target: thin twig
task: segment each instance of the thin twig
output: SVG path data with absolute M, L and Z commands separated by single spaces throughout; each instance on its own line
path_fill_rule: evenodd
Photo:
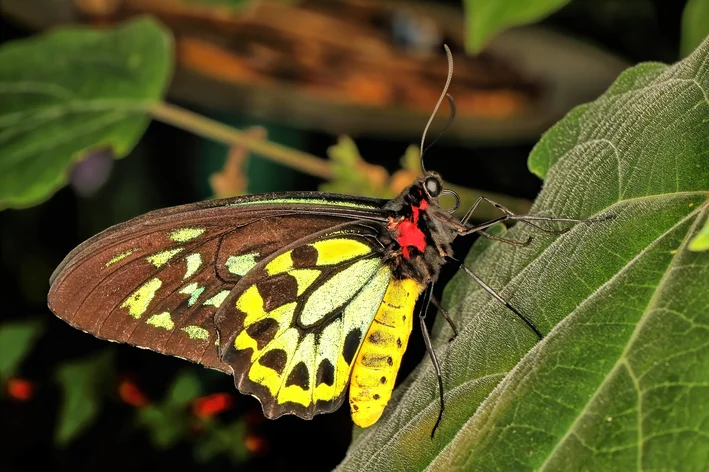
M 238 144 L 263 157 L 308 174 L 330 180 L 333 175 L 330 162 L 312 155 L 265 140 L 254 139 L 244 133 L 229 126 L 201 115 L 166 102 L 159 102 L 150 107 L 150 112 L 155 119 L 201 136 L 230 145 Z

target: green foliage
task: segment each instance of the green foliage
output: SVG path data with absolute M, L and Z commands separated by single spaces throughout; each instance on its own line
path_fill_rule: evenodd
M 69 167 L 92 150 L 109 148 L 116 157 L 124 157 L 139 140 L 149 121 L 148 112 L 150 106 L 164 95 L 171 73 L 172 47 L 170 34 L 151 19 L 136 19 L 114 30 L 95 31 L 87 27 L 68 27 L 25 40 L 10 42 L 0 48 L 0 82 L 3 98 L 0 102 L 0 208 L 32 206 L 46 199 L 66 182 Z
M 196 398 L 203 394 L 203 388 L 199 378 L 192 369 L 185 369 L 178 374 L 162 402 L 140 408 L 135 414 L 138 425 L 148 430 L 153 444 L 160 449 L 167 449 L 174 446 L 180 441 L 192 435 L 195 431 L 199 431 L 199 435 L 194 441 L 194 458 L 200 462 L 208 462 L 223 454 L 235 464 L 239 464 L 248 458 L 249 454 L 244 445 L 246 426 L 242 419 L 226 424 L 214 418 L 200 418 L 194 415 L 189 407 Z
M 56 378 L 62 389 L 62 402 L 60 408 L 58 424 L 55 435 L 56 442 L 61 446 L 66 445 L 82 433 L 92 424 L 99 412 L 106 393 L 107 386 L 113 384 L 114 361 L 114 351 L 107 350 L 94 357 L 67 363 L 59 367 L 56 373 Z
M 154 446 L 164 449 L 169 448 L 185 436 L 189 427 L 190 419 L 187 414 L 188 403 L 201 394 L 202 387 L 194 372 L 185 369 L 176 377 L 165 398 L 160 404 L 152 405 L 139 409 L 137 413 L 137 421 L 140 426 L 145 427 L 149 430 Z
M 689 55 L 709 34 L 709 0 L 688 0 L 683 12 L 682 18 L 681 39 L 680 49 L 683 57 Z
M 0 327 L 0 385 L 3 385 L 9 378 L 15 374 L 20 364 L 33 346 L 36 340 L 42 333 L 44 326 L 42 322 L 38 320 L 29 320 L 27 321 L 16 321 L 3 323 Z
M 204 425 L 205 429 L 203 435 L 196 444 L 194 451 L 195 459 L 200 462 L 208 462 L 221 455 L 226 455 L 235 465 L 245 461 L 249 458 L 249 453 L 244 444 L 244 440 L 247 432 L 247 427 L 245 421 L 236 421 L 227 425 L 223 425 L 215 421 L 211 421 Z
M 481 51 L 492 37 L 508 28 L 538 21 L 542 19 L 567 4 L 571 0 L 463 0 L 465 16 L 466 40 L 466 47 L 469 53 L 477 53 Z
M 629 69 L 597 100 L 576 109 L 544 135 L 529 157 L 530 169 L 547 178 L 531 214 L 576 217 L 615 215 L 615 220 L 576 225 L 563 236 L 542 235 L 528 226 L 517 224 L 504 236 L 521 240 L 530 233 L 537 237 L 530 247 L 521 248 L 480 240 L 465 263 L 532 320 L 547 335 L 541 342 L 514 316 L 460 272 L 445 289 L 444 303 L 462 331 L 457 339 L 449 344 L 450 329 L 438 325 L 434 342 L 442 365 L 447 407 L 434 441 L 429 436 L 439 410 L 435 374 L 427 358 L 397 390 L 381 421 L 357 436 L 339 470 L 354 470 L 705 470 L 709 448 L 709 351 L 707 342 L 709 253 L 688 251 L 688 243 L 701 227 L 709 207 L 709 168 L 706 164 L 709 145 L 709 39 L 690 56 L 676 65 L 645 64 Z

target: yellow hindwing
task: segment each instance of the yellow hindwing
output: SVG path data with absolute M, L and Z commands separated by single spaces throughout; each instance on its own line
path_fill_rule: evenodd
M 390 399 L 403 354 L 406 349 L 413 324 L 413 313 L 416 302 L 424 286 L 412 279 L 397 280 L 391 279 L 381 304 L 369 329 L 366 334 L 353 366 L 349 397 L 352 419 L 359 427 L 368 427 L 377 422 Z

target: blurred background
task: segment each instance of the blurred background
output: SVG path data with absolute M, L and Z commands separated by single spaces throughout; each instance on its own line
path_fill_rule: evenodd
M 160 121 L 152 121 L 139 143 L 125 159 L 114 160 L 110 150 L 95 150 L 70 169 L 69 183 L 41 204 L 26 208 L 0 211 L 1 300 L 0 321 L 0 471 L 21 471 L 41 467 L 72 470 L 172 470 L 176 467 L 210 470 L 331 470 L 344 456 L 353 433 L 348 408 L 307 421 L 292 417 L 264 421 L 258 402 L 235 391 L 231 378 L 183 361 L 124 345 L 111 344 L 74 329 L 52 315 L 46 305 L 49 275 L 72 248 L 105 228 L 151 210 L 217 197 L 271 191 L 324 190 L 391 198 L 418 173 L 417 148 L 421 133 L 445 82 L 447 67 L 441 44 L 449 44 L 456 64 L 451 91 L 459 108 L 455 122 L 428 153 L 426 165 L 463 193 L 465 203 L 483 193 L 519 212 L 527 211 L 543 183 L 527 170 L 526 157 L 543 132 L 572 108 L 601 94 L 624 68 L 642 61 L 673 62 L 680 58 L 680 37 L 684 0 L 574 0 L 539 21 L 503 31 L 477 52 L 468 51 L 462 1 L 322 1 L 132 0 L 1 0 L 0 41 L 8 44 L 69 23 L 105 29 L 139 15 L 151 15 L 175 35 L 175 71 L 165 101 L 296 151 L 320 158 L 319 165 L 305 169 L 208 139 Z M 414 330 L 399 381 L 422 359 L 425 351 L 419 334 Z M 430 137 L 442 128 L 447 111 L 444 105 Z M 471 237 L 455 248 L 461 258 L 473 242 Z M 438 296 L 452 274 L 445 272 L 436 290 Z

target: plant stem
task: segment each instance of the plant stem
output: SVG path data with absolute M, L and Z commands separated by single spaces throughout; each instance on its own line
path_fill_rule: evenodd
M 197 135 L 230 145 L 238 144 L 263 157 L 308 174 L 328 180 L 332 178 L 332 170 L 329 162 L 318 157 L 265 140 L 254 139 L 234 128 L 196 113 L 165 102 L 156 102 L 150 109 L 150 113 L 156 119 Z
M 256 139 L 241 131 L 212 119 L 166 102 L 158 102 L 150 107 L 149 111 L 155 119 L 203 137 L 211 139 L 229 145 L 239 145 L 258 155 L 307 174 L 329 180 L 333 178 L 332 168 L 330 162 L 307 153 L 274 143 L 266 140 Z M 502 195 L 493 195 L 489 192 L 469 188 L 449 186 L 458 192 L 462 199 L 463 205 L 459 211 L 464 212 L 466 203 L 472 204 L 473 197 L 479 194 L 486 194 L 516 213 L 523 214 L 530 208 L 531 204 L 528 200 Z M 499 216 L 493 208 L 481 207 L 475 218 L 483 220 Z

